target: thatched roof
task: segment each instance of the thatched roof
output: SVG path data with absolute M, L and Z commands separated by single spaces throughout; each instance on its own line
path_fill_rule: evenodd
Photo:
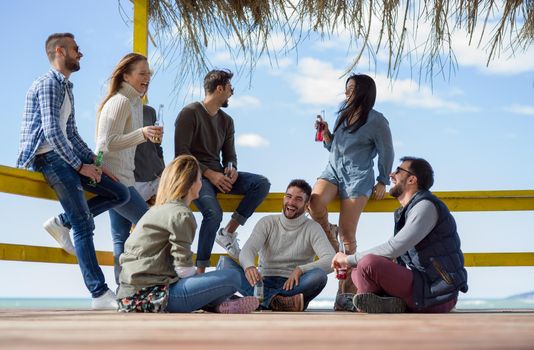
M 341 33 L 347 38 L 347 48 L 354 52 L 354 62 L 346 68 L 346 73 L 356 67 L 362 55 L 372 59 L 379 53 L 386 53 L 389 57 L 388 75 L 394 78 L 402 62 L 410 62 L 410 66 L 417 69 L 422 77 L 433 79 L 436 75 L 449 72 L 456 64 L 452 43 L 454 33 L 464 30 L 471 44 L 487 52 L 487 64 L 502 54 L 510 55 L 526 49 L 534 42 L 534 0 L 483 1 L 471 0 L 420 0 L 416 1 L 380 0 L 359 1 L 325 0 L 215 0 L 211 1 L 193 0 L 150 0 L 149 18 L 152 38 L 165 57 L 178 69 L 177 73 L 180 79 L 186 79 L 203 73 L 211 67 L 207 53 L 215 47 L 224 48 L 234 57 L 239 57 L 246 71 L 252 72 L 259 58 L 265 56 L 273 59 L 297 49 L 300 42 L 311 33 L 318 33 L 322 38 Z M 272 50 L 270 40 L 273 35 L 283 38 L 285 45 L 281 52 Z

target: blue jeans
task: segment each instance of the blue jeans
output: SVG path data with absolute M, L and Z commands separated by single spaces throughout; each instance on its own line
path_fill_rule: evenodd
M 174 313 L 187 313 L 201 309 L 208 311 L 214 311 L 217 306 L 226 300 L 237 291 L 240 283 L 240 278 L 238 272 L 231 270 L 221 270 L 219 271 L 213 271 L 181 279 L 170 285 L 167 311 Z
M 147 212 L 149 208 L 147 204 L 134 187 L 128 187 L 130 198 L 128 202 L 119 207 L 109 210 L 109 214 L 111 226 L 111 232 L 113 244 L 114 266 L 115 279 L 118 286 L 119 284 L 119 277 L 121 269 L 119 262 L 120 253 L 121 255 L 124 250 L 124 244 L 130 233 L 132 224 L 136 224 L 143 215 Z
M 72 229 L 76 254 L 85 284 L 93 297 L 98 297 L 105 293 L 108 289 L 104 276 L 97 260 L 93 240 L 93 232 L 95 227 L 93 217 L 98 215 L 114 207 L 122 205 L 128 201 L 130 197 L 128 189 L 123 185 L 103 175 L 100 182 L 93 186 L 88 185 L 89 179 L 80 175 L 56 153 L 52 151 L 36 157 L 33 168 L 43 173 L 48 183 L 54 190 L 65 212 L 58 216 L 65 226 Z M 86 201 L 84 190 L 97 195 Z
M 277 276 L 266 276 L 263 278 L 264 290 L 264 301 L 260 306 L 268 310 L 272 298 L 277 295 L 286 296 L 293 296 L 302 292 L 304 299 L 304 311 L 308 306 L 309 302 L 315 298 L 323 290 L 327 283 L 327 274 L 319 268 L 315 268 L 305 273 L 300 277 L 298 286 L 294 286 L 292 290 L 287 290 L 281 289 L 288 278 Z M 254 288 L 247 280 L 243 269 L 236 261 L 229 257 L 224 256 L 219 259 L 217 266 L 217 270 L 225 271 L 227 270 L 238 271 L 240 278 L 240 286 L 238 290 L 243 296 L 253 296 Z
M 199 240 L 197 252 L 196 266 L 206 267 L 210 266 L 210 259 L 216 233 L 220 226 L 223 216 L 223 212 L 216 197 L 218 190 L 208 179 L 202 177 L 202 187 L 199 194 L 199 198 L 193 201 L 202 214 L 203 218 L 199 232 Z M 260 175 L 244 172 L 239 172 L 237 179 L 229 193 L 234 194 L 245 195 L 231 218 L 235 220 L 241 225 L 244 225 L 247 219 L 253 214 L 255 210 L 263 201 L 269 192 L 270 187 L 270 183 L 268 179 Z

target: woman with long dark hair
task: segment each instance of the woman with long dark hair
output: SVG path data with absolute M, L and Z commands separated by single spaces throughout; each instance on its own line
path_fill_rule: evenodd
M 118 259 L 124 248 L 124 243 L 129 235 L 132 224 L 136 224 L 149 207 L 134 187 L 135 181 L 134 175 L 136 146 L 154 137 L 161 137 L 162 128 L 155 126 L 143 126 L 142 104 L 141 97 L 146 94 L 150 80 L 150 72 L 148 62 L 145 56 L 135 53 L 130 53 L 123 57 L 111 73 L 108 92 L 100 105 L 97 114 L 97 150 L 103 152 L 104 163 L 122 184 L 128 187 L 130 196 L 129 200 L 126 204 L 109 211 L 113 244 L 113 251 L 115 263 L 115 276 L 117 283 L 120 270 Z
M 333 132 L 329 131 L 328 124 L 324 122 L 323 140 L 325 148 L 330 151 L 328 165 L 315 184 L 312 193 L 310 205 L 310 215 L 322 226 L 335 250 L 339 249 L 338 237 L 342 240 L 346 254 L 354 254 L 356 250 L 356 230 L 361 213 L 372 194 L 374 199 L 382 199 L 385 193 L 385 186 L 390 184 L 389 175 L 392 168 L 394 156 L 391 134 L 388 121 L 382 114 L 373 109 L 376 98 L 376 86 L 374 81 L 371 77 L 361 74 L 356 74 L 351 76 L 346 80 L 345 91 L 346 98 L 339 109 Z M 339 226 L 331 224 L 328 219 L 327 206 L 337 195 L 340 199 Z M 340 283 L 340 292 L 355 292 L 354 287 L 347 278 L 346 283 Z M 375 180 L 373 167 L 374 159 L 378 154 L 378 175 Z

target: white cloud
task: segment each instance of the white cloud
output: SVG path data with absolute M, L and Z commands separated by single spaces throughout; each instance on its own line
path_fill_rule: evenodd
M 340 79 L 343 71 L 334 69 L 331 64 L 319 60 L 314 58 L 306 57 L 299 61 L 298 66 L 298 74 L 291 75 L 290 81 L 292 86 L 299 96 L 299 101 L 306 104 L 325 106 L 336 106 L 343 98 L 343 94 L 344 80 Z
M 393 81 L 389 80 L 385 74 L 380 74 L 374 77 L 377 87 L 377 101 L 384 102 L 389 102 L 405 106 L 439 110 L 475 112 L 480 111 L 477 107 L 461 105 L 447 100 L 438 96 L 427 86 L 420 85 L 412 79 L 400 79 Z
M 512 113 L 519 114 L 534 116 L 534 106 L 524 105 L 514 104 L 511 106 L 503 108 L 504 110 Z
M 344 97 L 343 93 L 345 78 L 340 78 L 343 72 L 341 69 L 336 69 L 329 63 L 308 57 L 301 60 L 298 65 L 298 73 L 290 76 L 291 85 L 298 94 L 300 102 L 317 106 L 337 106 Z M 410 79 L 399 79 L 391 82 L 385 74 L 379 74 L 374 77 L 377 87 L 377 101 L 394 103 L 399 105 L 444 111 L 467 111 L 474 112 L 480 110 L 475 107 L 461 105 L 435 95 L 428 86 L 422 86 Z
M 261 101 L 257 98 L 253 96 L 248 95 L 245 95 L 241 96 L 231 97 L 229 105 L 234 108 L 257 108 L 261 106 Z
M 488 21 L 486 26 L 484 26 L 485 15 L 477 23 L 470 43 L 468 34 L 464 27 L 451 28 L 451 40 L 452 48 L 459 66 L 473 67 L 483 73 L 487 74 L 510 75 L 534 71 L 534 46 L 530 45 L 527 50 L 518 49 L 512 50 L 510 40 L 512 36 L 504 34 L 503 38 L 501 54 L 495 57 L 487 64 L 491 39 L 494 33 L 494 28 L 499 24 L 498 20 L 502 14 L 502 8 L 497 8 Z M 406 56 L 409 52 L 413 62 L 421 62 L 423 49 L 428 47 L 428 42 L 432 40 L 432 28 L 431 23 L 425 20 L 416 20 L 410 18 L 405 25 L 407 32 L 403 59 L 406 64 L 410 64 Z M 317 50 L 345 50 L 353 59 L 362 44 L 362 40 L 351 44 L 351 34 L 345 29 L 340 29 L 336 34 L 329 36 L 323 40 L 319 40 L 312 46 Z M 383 31 L 381 19 L 373 15 L 368 42 L 374 53 L 375 57 L 379 62 L 387 63 L 390 58 L 385 39 L 382 35 Z M 396 31 L 400 34 L 404 23 L 400 20 L 395 23 Z M 444 53 L 441 58 L 442 62 L 449 62 L 445 59 L 447 47 L 443 47 Z M 367 50 L 364 50 L 363 58 L 369 59 Z M 367 26 L 368 19 L 364 18 L 364 26 Z M 361 62 L 358 66 L 362 66 L 366 62 Z M 380 42 L 380 50 L 376 51 Z M 374 62 L 368 60 L 367 64 Z M 481 41 L 483 30 L 484 34 Z
M 270 143 L 266 139 L 259 135 L 250 133 L 251 134 L 242 134 L 238 136 L 236 142 L 238 146 L 250 148 L 259 148 L 268 147 Z
M 213 63 L 218 64 L 225 64 L 234 63 L 234 61 L 229 51 L 216 51 L 210 59 Z
M 526 51 L 517 50 L 513 57 L 509 50 L 495 58 L 487 65 L 489 50 L 483 48 L 488 44 L 478 47 L 476 43 L 469 44 L 466 32 L 458 32 L 453 35 L 452 42 L 455 55 L 460 66 L 468 66 L 473 67 L 481 72 L 486 73 L 505 75 L 510 75 L 534 71 L 534 47 L 530 46 Z M 475 33 L 473 41 L 475 41 L 480 37 L 480 33 Z M 509 44 L 504 43 L 505 47 Z
M 288 57 L 281 57 L 281 58 L 274 56 L 269 57 L 264 56 L 258 60 L 256 67 L 268 68 L 270 74 L 279 75 L 283 74 L 282 70 L 292 65 L 294 61 Z

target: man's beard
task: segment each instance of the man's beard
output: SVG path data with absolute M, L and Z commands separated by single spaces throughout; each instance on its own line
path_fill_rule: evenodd
M 229 103 L 228 99 L 226 100 L 222 103 L 221 107 L 225 108 L 228 107 Z
M 291 217 L 286 214 L 286 206 L 284 206 L 284 210 L 283 212 L 284 216 L 288 219 L 293 219 L 298 217 L 302 215 L 305 211 L 305 207 L 296 210 Z
M 392 197 L 397 198 L 403 194 L 404 192 L 404 187 L 401 183 L 397 183 L 396 185 L 391 188 L 390 187 L 389 193 Z
M 65 62 L 65 65 L 68 70 L 72 72 L 76 72 L 76 71 L 80 70 L 80 66 L 79 61 L 78 61 L 75 59 L 69 57 Z

